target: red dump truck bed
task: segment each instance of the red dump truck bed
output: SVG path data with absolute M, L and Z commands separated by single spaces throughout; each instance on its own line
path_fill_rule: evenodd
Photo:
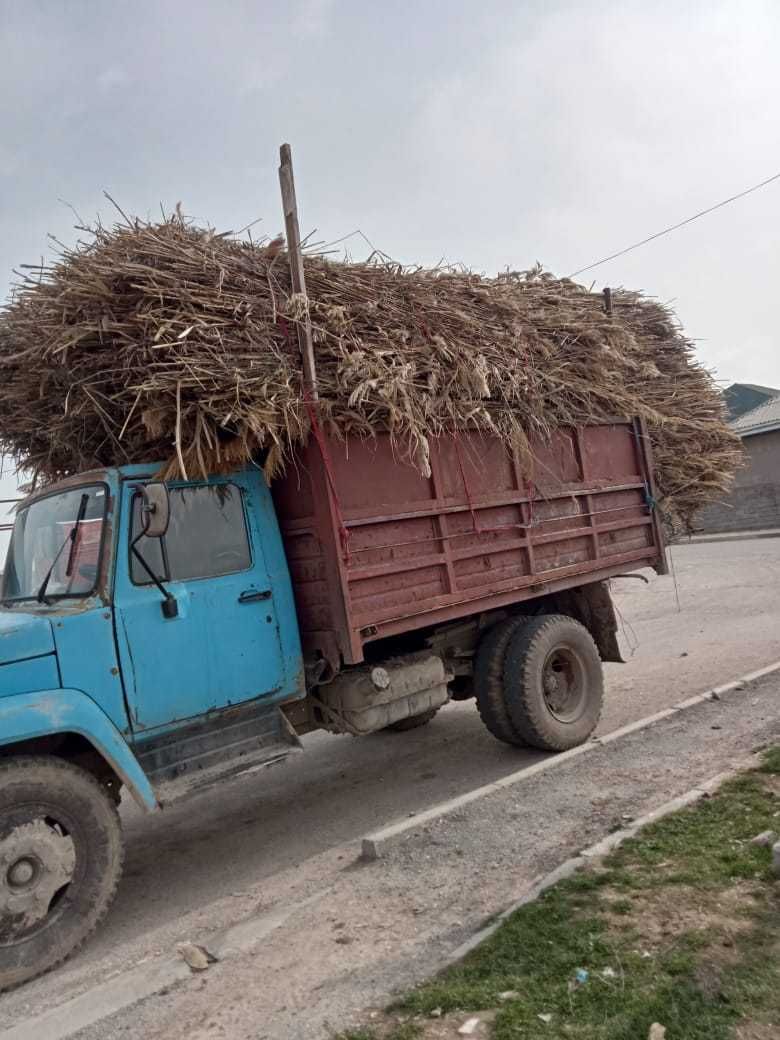
M 558 431 L 549 441 L 532 443 L 532 466 L 511 452 L 497 439 L 472 431 L 430 440 L 430 476 L 423 476 L 386 434 L 370 439 L 312 437 L 273 492 L 293 582 L 304 649 L 336 662 L 360 663 L 366 642 L 490 610 L 647 566 L 665 570 L 662 530 L 654 503 L 653 469 L 649 441 L 640 420 L 620 420 Z

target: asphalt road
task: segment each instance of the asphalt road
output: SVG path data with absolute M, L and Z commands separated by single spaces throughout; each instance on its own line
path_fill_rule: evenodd
M 244 913 L 242 897 L 266 880 L 377 828 L 538 761 L 539 753 L 504 746 L 486 733 L 471 701 L 448 706 L 427 728 L 403 734 L 379 734 L 363 739 L 314 734 L 305 739 L 305 753 L 267 772 L 212 791 L 161 814 L 142 816 L 132 804 L 123 808 L 127 845 L 126 873 L 110 918 L 86 949 L 62 970 L 23 989 L 31 1008 L 41 1005 L 72 976 L 80 988 L 131 958 L 133 962 L 180 938 L 179 921 L 196 908 L 214 906 L 213 925 L 229 924 L 232 897 Z M 650 585 L 631 579 L 616 580 L 614 592 L 621 617 L 627 664 L 607 666 L 607 697 L 600 732 L 607 732 L 780 658 L 780 538 L 682 545 L 672 550 L 676 579 L 648 574 Z
M 592 743 L 578 757 L 550 756 L 544 772 L 522 771 L 508 788 L 491 788 L 476 801 L 427 823 L 410 821 L 411 830 L 373 863 L 348 863 L 333 871 L 319 856 L 297 871 L 286 871 L 271 878 L 265 904 L 296 908 L 282 926 L 250 948 L 215 965 L 206 978 L 189 977 L 72 1035 L 69 1040 L 331 1040 L 339 1030 L 372 1023 L 371 1009 L 383 1007 L 423 978 L 431 976 L 485 924 L 527 892 L 535 881 L 628 822 L 658 809 L 726 770 L 756 766 L 755 749 L 780 740 L 780 672 L 765 677 L 601 745 Z M 299 894 L 309 888 L 315 902 L 301 906 Z M 441 1031 L 442 1040 L 456 1037 L 451 1026 Z M 549 1037 L 566 1036 L 552 1025 Z M 29 1040 L 45 1040 L 33 1031 Z
M 157 816 L 143 817 L 130 806 L 125 818 L 128 853 L 125 880 L 108 926 L 92 945 L 94 952 L 200 903 L 207 902 L 378 827 L 538 761 L 539 753 L 510 747 L 495 740 L 482 725 L 472 701 L 450 704 L 427 728 L 403 734 L 383 733 L 360 739 L 316 733 L 305 739 L 305 752 L 271 771 L 214 791 Z M 625 665 L 607 665 L 606 703 L 600 731 L 605 733 L 780 657 L 780 539 L 681 545 L 672 550 L 680 604 L 678 612 L 673 576 L 661 578 L 647 571 L 650 586 L 633 578 L 615 581 L 615 598 L 622 620 Z

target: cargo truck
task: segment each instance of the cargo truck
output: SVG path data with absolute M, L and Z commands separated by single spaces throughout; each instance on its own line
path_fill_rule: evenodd
M 119 882 L 123 849 L 117 805 L 125 792 L 151 812 L 286 758 L 313 729 L 362 736 L 386 729 L 402 732 L 429 722 L 448 701 L 474 697 L 481 719 L 498 741 L 555 752 L 587 741 L 598 721 L 602 702 L 602 661 L 621 660 L 607 579 L 642 567 L 666 568 L 648 436 L 640 419 L 619 419 L 539 437 L 524 454 L 474 430 L 433 438 L 425 464 L 412 465 L 408 448 L 386 435 L 338 440 L 317 430 L 269 489 L 258 464 L 230 473 L 161 482 L 158 462 L 82 473 L 36 491 L 18 507 L 0 594 L 0 984 L 4 990 L 53 967 L 83 942 L 106 914 Z

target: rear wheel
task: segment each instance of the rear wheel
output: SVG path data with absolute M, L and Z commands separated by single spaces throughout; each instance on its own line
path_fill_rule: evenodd
M 504 689 L 504 669 L 507 650 L 510 641 L 517 631 L 529 620 L 525 617 L 510 617 L 499 622 L 487 631 L 480 642 L 476 656 L 474 668 L 474 688 L 477 706 L 482 721 L 493 736 L 506 743 L 523 746 L 526 742 L 514 725 L 506 705 Z
M 525 624 L 515 630 L 509 639 L 504 661 L 503 690 L 506 709 L 516 732 L 530 745 L 544 750 L 562 751 L 584 743 L 595 729 L 600 717 L 603 699 L 603 676 L 600 656 L 591 635 L 582 624 L 565 615 L 544 615 L 527 619 Z
M 119 819 L 111 796 L 88 772 L 61 759 L 40 757 L 18 757 L 0 763 L 0 992 L 48 971 L 75 950 L 97 926 L 113 900 L 121 872 L 123 852 Z
M 399 720 L 386 726 L 384 730 L 395 732 L 404 732 L 419 728 L 429 723 L 433 719 L 440 709 L 436 707 L 416 715 L 407 717 Z

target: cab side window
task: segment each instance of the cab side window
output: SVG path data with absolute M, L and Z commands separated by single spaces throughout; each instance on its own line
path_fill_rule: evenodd
M 220 576 L 246 570 L 251 566 L 251 556 L 241 492 L 235 484 L 222 484 L 170 488 L 170 521 L 167 533 L 161 539 L 141 538 L 137 547 L 159 580 L 179 581 Z M 151 584 L 151 579 L 136 558 L 131 556 L 131 578 L 135 585 Z M 132 538 L 136 537 L 141 528 L 140 512 L 141 497 L 137 494 L 133 501 Z

